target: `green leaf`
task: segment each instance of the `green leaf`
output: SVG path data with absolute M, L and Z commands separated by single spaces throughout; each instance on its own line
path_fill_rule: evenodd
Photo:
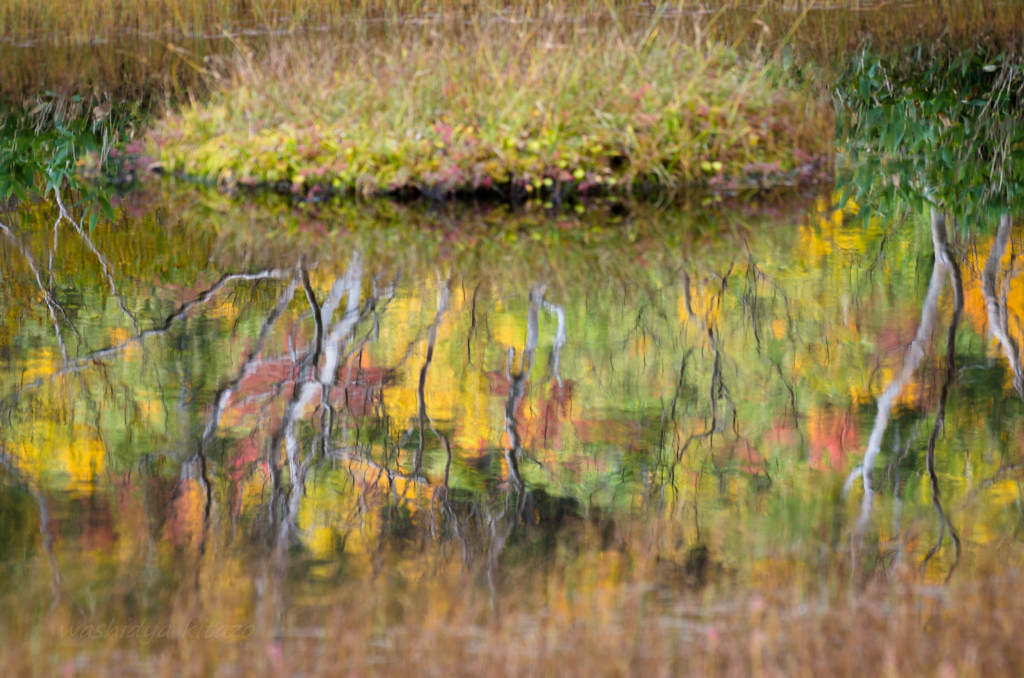
M 98 200 L 102 208 L 104 214 L 108 219 L 112 221 L 117 217 L 114 209 L 106 196 L 101 193 L 98 196 Z

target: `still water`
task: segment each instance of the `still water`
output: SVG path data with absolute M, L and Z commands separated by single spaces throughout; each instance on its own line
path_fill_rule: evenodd
M 444 633 L 459 662 L 469 662 L 498 623 L 511 624 L 535 653 L 558 624 L 629 624 L 640 615 L 653 617 L 680 642 L 716 643 L 718 619 L 750 615 L 749 592 L 784 588 L 806 607 L 889 581 L 942 597 L 941 584 L 1020 564 L 1024 454 L 1024 279 L 1020 275 L 1020 229 L 1008 215 L 962 223 L 928 209 L 857 221 L 858 205 L 837 195 L 810 196 L 782 206 L 677 210 L 596 208 L 582 216 L 550 216 L 482 207 L 450 211 L 392 205 L 297 211 L 280 205 L 240 206 L 225 199 L 163 186 L 116 204 L 117 219 L 90 227 L 49 197 L 0 216 L 0 634 L 22 649 L 13 667 L 70 676 L 98 661 L 138 675 L 312 673 L 325 658 L 368 666 L 442 650 L 423 639 Z

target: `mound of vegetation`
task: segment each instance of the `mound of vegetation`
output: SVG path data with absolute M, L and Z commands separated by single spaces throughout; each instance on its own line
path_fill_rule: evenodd
M 653 21 L 645 31 L 564 23 L 546 29 L 526 22 L 442 33 L 408 31 L 385 41 L 330 42 L 278 49 L 260 61 L 238 64 L 231 82 L 202 105 L 187 107 L 156 125 L 150 150 L 169 171 L 231 186 L 236 183 L 268 186 L 312 196 L 412 192 L 440 197 L 459 193 L 498 190 L 514 198 L 541 194 L 554 201 L 584 191 L 627 191 L 638 186 L 669 193 L 693 185 L 733 186 L 772 185 L 813 179 L 828 161 L 831 144 L 831 106 L 815 90 L 800 84 L 774 60 L 743 58 L 721 42 L 689 41 L 673 31 L 674 22 Z

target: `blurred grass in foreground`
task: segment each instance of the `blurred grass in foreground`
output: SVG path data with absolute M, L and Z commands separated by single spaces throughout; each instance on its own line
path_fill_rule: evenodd
M 792 567 L 783 554 L 765 560 L 761 581 L 731 596 L 688 586 L 699 552 L 669 560 L 650 523 L 619 527 L 612 548 L 601 549 L 600 526 L 579 524 L 576 537 L 546 556 L 556 563 L 542 565 L 535 555 L 495 572 L 496 595 L 488 595 L 486 553 L 466 571 L 457 560 L 423 554 L 419 566 L 389 567 L 378 577 L 346 582 L 325 592 L 315 587 L 307 596 L 287 596 L 271 562 L 255 618 L 240 616 L 227 589 L 201 604 L 200 587 L 185 586 L 170 598 L 161 619 L 135 620 L 155 632 L 165 623 L 170 626 L 169 638 L 69 638 L 60 635 L 87 622 L 126 625 L 127 611 L 111 620 L 66 613 L 63 607 L 39 626 L 11 619 L 0 663 L 4 675 L 124 676 L 384 676 L 397 674 L 471 676 L 692 676 L 725 677 L 817 675 L 844 677 L 879 675 L 896 677 L 1020 675 L 1024 662 L 1016 631 L 1024 621 L 1018 601 L 1024 593 L 1024 583 L 1015 567 L 978 572 L 943 589 L 918 583 L 918 569 L 910 562 L 880 573 L 854 594 L 843 582 L 852 573 L 836 560 L 812 576 Z M 250 637 L 239 640 L 181 636 L 191 619 L 252 629 Z M 182 562 L 195 581 L 213 582 L 215 560 Z M 35 600 L 46 601 L 41 581 Z

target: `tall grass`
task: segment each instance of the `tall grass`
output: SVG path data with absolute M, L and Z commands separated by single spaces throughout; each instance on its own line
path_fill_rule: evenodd
M 15 41 L 33 40 L 55 43 L 87 43 L 126 35 L 166 38 L 192 38 L 220 35 L 224 32 L 270 32 L 334 29 L 354 21 L 431 22 L 460 21 L 470 17 L 498 21 L 512 17 L 529 21 L 544 21 L 556 16 L 602 13 L 623 21 L 642 20 L 658 12 L 698 17 L 713 11 L 720 27 L 730 27 L 732 15 L 747 18 L 754 15 L 775 33 L 787 31 L 795 16 L 807 13 L 808 24 L 831 25 L 855 32 L 868 25 L 887 39 L 904 40 L 916 33 L 953 40 L 961 36 L 1000 36 L 1011 41 L 1022 10 L 1013 3 L 999 3 L 980 0 L 938 0 L 926 3 L 893 3 L 859 0 L 756 0 L 752 2 L 679 0 L 657 4 L 638 0 L 563 0 L 510 3 L 500 0 L 392 0 L 331 2 L 327 0 L 69 0 L 65 2 L 33 2 L 29 0 L 7 0 L 0 9 L 0 36 Z M 829 50 L 840 46 L 834 44 L 822 46 Z
M 999 51 L 1018 54 L 1024 46 L 1018 38 L 1024 30 L 1024 3 L 977 0 L 938 0 L 922 3 L 871 3 L 858 0 L 765 0 L 741 3 L 730 0 L 685 0 L 656 4 L 634 0 L 554 0 L 550 2 L 508 3 L 499 0 L 457 1 L 396 0 L 335 2 L 324 0 L 52 0 L 7 0 L 0 4 L 0 98 L 17 99 L 49 90 L 61 93 L 105 93 L 114 99 L 139 97 L 140 91 L 180 94 L 202 90 L 204 72 L 215 70 L 218 59 L 234 54 L 239 39 L 257 53 L 294 35 L 331 34 L 354 27 L 387 40 L 388 33 L 404 25 L 423 26 L 444 33 L 471 22 L 500 25 L 612 22 L 628 29 L 649 25 L 652 15 L 678 19 L 691 31 L 723 40 L 745 55 L 760 48 L 781 55 L 785 47 L 814 59 L 819 65 L 830 66 L 869 40 L 877 52 L 919 45 L 926 49 L 982 46 Z

